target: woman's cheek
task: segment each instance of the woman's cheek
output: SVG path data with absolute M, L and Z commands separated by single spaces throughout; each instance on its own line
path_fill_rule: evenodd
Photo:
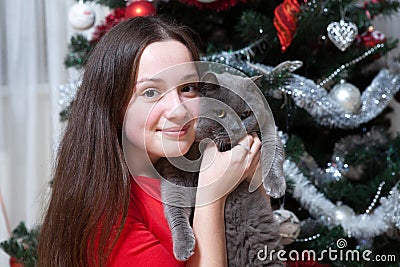
M 148 116 L 146 113 L 148 113 L 143 106 L 138 104 L 134 102 L 128 108 L 125 115 L 124 122 L 124 133 L 126 138 L 128 142 L 134 145 L 134 146 L 144 148 L 145 146 L 145 142 L 146 130 L 145 126 L 146 124 L 146 120 Z

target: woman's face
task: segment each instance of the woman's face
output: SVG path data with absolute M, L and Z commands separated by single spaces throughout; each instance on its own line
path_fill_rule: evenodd
M 185 45 L 174 40 L 151 43 L 144 49 L 139 62 L 137 78 L 134 87 L 134 93 L 131 99 L 125 115 L 124 126 L 124 133 L 126 138 L 124 148 L 133 160 L 138 162 L 138 157 L 148 157 L 153 164 L 162 157 L 173 157 L 180 156 L 186 153 L 195 139 L 195 129 L 199 107 L 199 100 L 197 87 L 199 79 L 195 65 L 192 61 L 191 54 Z

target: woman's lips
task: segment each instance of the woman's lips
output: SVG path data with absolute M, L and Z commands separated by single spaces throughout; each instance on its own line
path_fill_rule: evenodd
M 175 138 L 178 138 L 183 136 L 187 134 L 190 127 L 190 124 L 184 124 L 186 125 L 166 128 L 158 130 L 157 131 L 164 135 Z

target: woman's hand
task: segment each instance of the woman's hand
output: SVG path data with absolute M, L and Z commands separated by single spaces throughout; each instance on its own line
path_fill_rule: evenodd
M 248 135 L 240 140 L 238 144 L 230 150 L 225 152 L 219 152 L 215 144 L 211 144 L 204 150 L 199 179 L 197 193 L 196 206 L 208 204 L 217 200 L 224 200 L 242 181 L 246 180 L 250 181 L 258 166 L 260 158 L 261 141 L 256 134 Z

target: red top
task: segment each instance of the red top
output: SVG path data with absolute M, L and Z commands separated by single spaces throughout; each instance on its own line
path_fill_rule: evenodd
M 164 213 L 163 207 L 161 202 L 147 193 L 150 188 L 158 197 L 160 194 L 160 180 L 143 177 L 135 177 L 135 179 L 131 179 L 131 198 L 127 218 L 120 236 L 111 254 L 109 261 L 108 266 L 122 267 L 126 266 L 155 267 L 159 266 L 166 267 L 174 267 L 185 266 L 187 262 L 181 262 L 175 259 L 173 254 L 172 237 Z M 141 188 L 145 185 L 146 191 Z

